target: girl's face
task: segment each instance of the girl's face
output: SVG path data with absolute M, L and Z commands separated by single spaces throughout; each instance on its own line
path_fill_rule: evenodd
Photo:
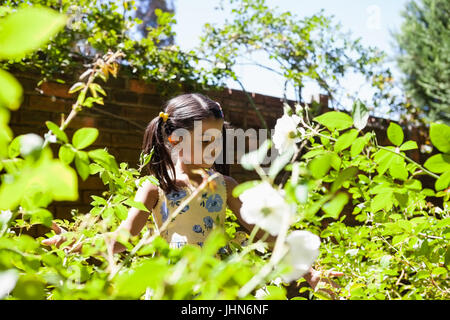
M 202 121 L 195 121 L 193 130 L 175 130 L 169 138 L 170 143 L 173 145 L 179 159 L 183 164 L 187 164 L 194 167 L 209 169 L 213 164 L 222 151 L 222 130 L 224 121 L 221 119 L 210 118 Z

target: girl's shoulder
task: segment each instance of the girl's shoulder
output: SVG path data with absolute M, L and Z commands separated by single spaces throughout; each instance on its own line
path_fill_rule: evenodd
M 145 180 L 138 188 L 137 192 L 136 193 L 135 200 L 144 203 L 147 208 L 152 209 L 154 208 L 158 201 L 159 195 L 160 194 L 159 187 L 150 181 L 149 180 Z
M 238 182 L 233 178 L 231 176 L 223 175 L 223 179 L 224 179 L 227 192 L 228 195 L 231 195 L 233 190 L 238 184 Z

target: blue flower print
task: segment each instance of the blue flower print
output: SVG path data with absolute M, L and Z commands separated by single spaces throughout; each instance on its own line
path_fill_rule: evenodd
M 220 195 L 216 194 L 214 195 L 212 195 L 207 199 L 206 204 L 206 208 L 208 211 L 209 212 L 218 212 L 222 209 L 223 201 Z
M 203 218 L 203 221 L 205 225 L 205 229 L 207 230 L 212 228 L 213 226 L 213 219 L 209 216 L 207 216 Z
M 189 205 L 187 205 L 180 211 L 180 215 L 181 214 L 189 210 Z
M 186 196 L 186 191 L 182 190 L 178 191 L 173 191 L 168 194 L 167 193 L 167 198 L 172 201 L 176 201 L 181 199 Z
M 162 218 L 163 223 L 168 217 L 169 211 L 168 213 L 168 209 L 166 203 L 167 202 L 162 202 L 162 203 L 160 211 Z
M 204 232 L 201 226 L 199 225 L 194 225 L 193 227 L 193 231 L 197 233 L 201 233 L 203 234 Z
M 170 202 L 169 204 L 172 206 L 179 206 L 181 202 L 181 198 L 182 200 L 186 195 L 187 194 L 185 190 L 181 190 L 179 191 L 173 191 L 167 194 L 167 199 L 171 201 Z
M 228 252 L 228 246 L 226 245 L 218 249 L 219 254 L 227 254 Z

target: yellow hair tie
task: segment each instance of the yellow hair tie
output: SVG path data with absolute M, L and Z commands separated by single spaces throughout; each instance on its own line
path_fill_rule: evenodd
M 160 116 L 163 120 L 163 122 L 166 122 L 169 116 L 169 114 L 164 112 L 160 112 L 159 114 L 159 118 Z

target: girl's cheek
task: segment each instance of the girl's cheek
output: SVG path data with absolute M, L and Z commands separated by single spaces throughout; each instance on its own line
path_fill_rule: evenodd
M 188 164 L 195 164 L 194 151 L 194 147 L 192 144 L 191 146 L 183 148 L 180 149 L 179 156 L 180 160 L 185 163 Z

